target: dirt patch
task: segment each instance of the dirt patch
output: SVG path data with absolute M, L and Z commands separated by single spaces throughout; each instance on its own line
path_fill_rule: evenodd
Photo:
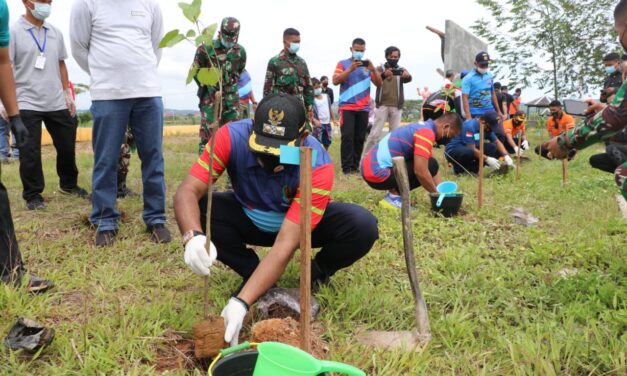
M 185 336 L 179 332 L 171 331 L 165 331 L 163 338 L 164 344 L 157 350 L 155 362 L 154 366 L 156 371 L 161 374 L 169 371 L 186 370 L 199 370 L 205 373 L 208 369 L 209 363 L 204 361 L 198 361 L 194 356 L 194 340 Z
M 223 317 L 218 316 L 197 322 L 193 325 L 192 330 L 194 338 L 195 353 L 195 357 L 199 359 L 205 358 L 214 357 L 223 349 L 228 347 L 228 343 L 224 341 L 225 326 Z
M 252 342 L 260 342 L 271 341 L 284 343 L 296 347 L 300 347 L 300 332 L 299 323 L 290 317 L 281 319 L 277 318 L 260 321 L 253 325 L 252 330 Z M 322 339 L 323 327 L 318 323 L 312 324 L 312 332 L 311 336 L 312 342 L 312 355 L 320 359 L 324 359 L 328 350 L 328 344 Z

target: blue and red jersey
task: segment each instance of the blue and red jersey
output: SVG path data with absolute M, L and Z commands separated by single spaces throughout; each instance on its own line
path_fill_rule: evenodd
M 368 112 L 370 99 L 370 85 L 375 73 L 370 71 L 363 66 L 354 70 L 340 86 L 339 110 L 362 111 Z M 334 77 L 342 73 L 351 66 L 353 59 L 349 58 L 338 62 L 334 73 Z
M 213 182 L 226 170 L 230 176 L 236 198 L 242 206 L 245 213 L 260 230 L 268 232 L 278 232 L 285 218 L 296 224 L 300 224 L 300 213 L 299 166 L 285 165 L 283 171 L 272 174 L 262 168 L 248 146 L 248 140 L 252 130 L 253 122 L 250 118 L 229 123 L 217 130 L 213 166 Z M 311 219 L 312 229 L 318 225 L 329 201 L 334 178 L 333 164 L 325 149 L 314 137 L 308 136 L 303 144 L 317 151 L 312 171 L 312 198 Z M 200 157 L 190 170 L 190 174 L 203 182 L 208 184 L 210 156 L 210 143 L 208 143 Z
M 433 153 L 432 149 L 435 142 L 436 132 L 436 128 L 433 120 L 428 120 L 424 123 L 413 123 L 406 126 L 400 127 L 386 135 L 382 140 L 369 151 L 363 159 L 361 169 L 363 178 L 367 181 L 374 183 L 386 181 L 392 175 L 392 158 L 401 156 L 408 160 L 413 159 L 416 154 L 427 159 L 432 157 Z

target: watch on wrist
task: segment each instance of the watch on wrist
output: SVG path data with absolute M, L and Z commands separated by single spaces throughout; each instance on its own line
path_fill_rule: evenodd
M 193 230 L 189 230 L 182 235 L 183 239 L 183 245 L 185 246 L 189 240 L 190 240 L 194 237 L 200 235 L 206 235 L 201 231 Z

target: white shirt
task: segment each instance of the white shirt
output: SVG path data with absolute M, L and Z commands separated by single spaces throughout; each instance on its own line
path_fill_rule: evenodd
M 136 98 L 158 97 L 162 94 L 157 69 L 161 55 L 158 45 L 163 35 L 163 22 L 160 8 L 157 0 L 76 0 L 72 9 L 70 21 L 70 34 L 72 54 L 81 68 L 91 75 L 90 91 L 92 100 L 110 100 Z
M 318 118 L 321 124 L 330 124 L 331 122 L 328 96 L 326 94 L 322 94 L 320 100 L 318 97 L 314 97 L 314 104 L 316 107 Z

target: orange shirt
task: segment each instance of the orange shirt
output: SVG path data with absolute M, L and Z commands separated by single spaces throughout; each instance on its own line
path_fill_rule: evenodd
M 549 133 L 552 137 L 556 137 L 562 133 L 575 127 L 575 122 L 573 117 L 563 112 L 562 115 L 558 120 L 556 125 L 552 115 L 548 118 L 546 123 L 547 129 Z
M 513 137 L 515 136 L 522 131 L 522 135 L 526 134 L 525 126 L 525 122 L 524 122 L 517 127 L 515 127 L 513 123 L 513 119 L 510 119 L 503 122 L 503 127 L 506 135 L 510 135 Z
M 522 98 L 518 97 L 511 103 L 510 102 L 509 111 L 510 116 L 514 116 L 518 111 L 520 109 L 521 99 Z

